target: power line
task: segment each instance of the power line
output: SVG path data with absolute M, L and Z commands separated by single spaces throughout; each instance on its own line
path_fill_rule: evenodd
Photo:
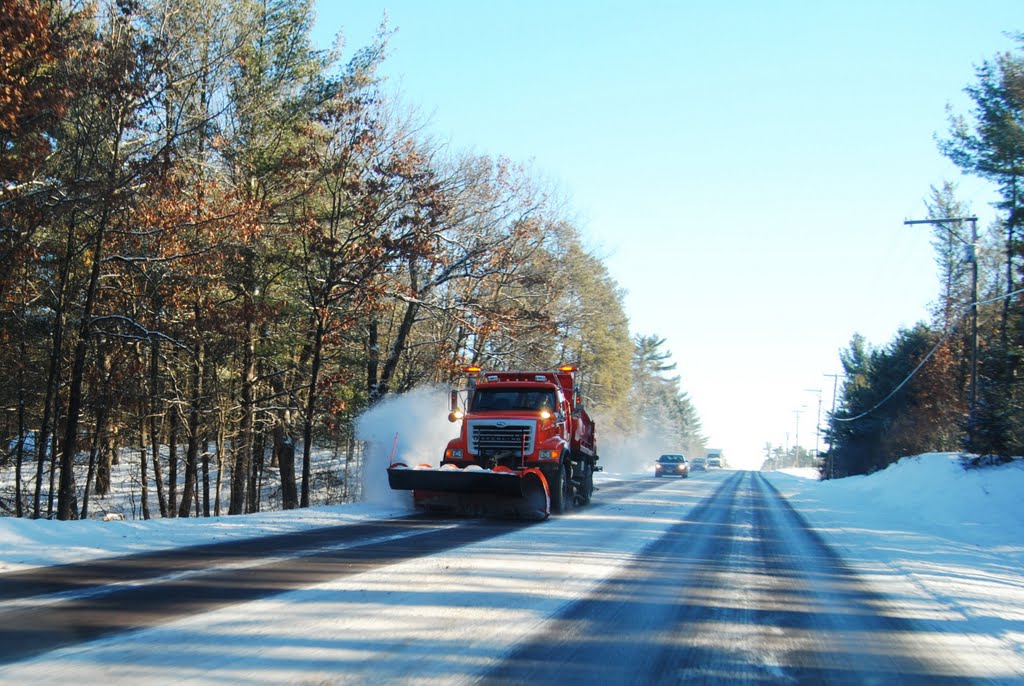
M 961 324 L 964 317 L 973 312 L 977 312 L 978 306 L 1005 300 L 1024 293 L 1024 287 L 986 300 L 980 300 L 969 305 L 956 319 L 956 323 L 939 340 L 920 363 L 894 388 L 883 398 L 876 403 L 871 409 L 861 413 L 855 417 L 836 417 L 835 410 L 832 417 L 835 422 L 854 422 L 867 416 L 878 409 L 892 398 L 902 388 L 908 384 L 913 377 L 921 371 L 925 364 L 956 330 Z
M 839 422 L 851 422 L 863 418 L 883 405 L 908 383 L 956 329 L 962 318 L 971 310 L 968 310 L 961 315 L 956 324 L 947 333 L 942 336 L 938 342 L 904 380 L 899 383 L 895 388 L 874 406 L 868 410 L 856 416 L 847 418 L 841 418 L 833 415 L 833 420 Z
M 987 304 L 1001 300 L 1005 299 L 1012 296 L 1024 293 L 1024 288 L 1022 288 L 996 297 L 981 301 L 977 302 L 976 305 L 982 305 Z
M 913 370 L 909 373 L 907 377 L 902 381 L 881 400 L 868 410 L 856 416 L 842 418 L 832 415 L 833 420 L 839 422 L 851 422 L 863 418 L 878 409 L 887 402 L 913 378 L 942 345 L 957 329 L 964 318 L 979 306 L 1002 300 L 1024 293 L 1024 287 L 983 301 L 979 301 L 968 306 L 966 310 L 959 315 L 955 323 L 940 339 L 937 343 Z

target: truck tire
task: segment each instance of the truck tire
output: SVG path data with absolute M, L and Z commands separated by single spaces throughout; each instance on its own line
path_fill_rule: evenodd
M 579 495 L 579 501 L 581 505 L 586 505 L 590 503 L 592 498 L 592 494 L 594 489 L 593 482 L 593 465 L 586 461 L 582 467 L 583 472 Z
M 550 489 L 551 511 L 554 514 L 560 514 L 564 513 L 571 502 L 571 483 L 568 475 L 566 471 L 566 465 L 561 463 L 549 484 Z

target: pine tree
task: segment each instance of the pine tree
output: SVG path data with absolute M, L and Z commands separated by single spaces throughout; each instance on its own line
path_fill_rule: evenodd
M 676 363 L 669 363 L 672 353 L 662 348 L 666 340 L 655 335 L 635 335 L 634 340 L 633 371 L 633 386 L 630 393 L 631 405 L 641 427 L 663 442 L 663 450 L 702 453 L 706 442 L 697 412 L 686 394 L 682 391 L 680 376 L 667 376 L 676 369 Z
M 1020 228 L 1024 219 L 1022 200 L 1022 183 L 1024 179 L 1024 56 L 1004 53 L 977 68 L 977 83 L 965 89 L 975 105 L 970 121 L 962 116 L 950 116 L 950 137 L 940 143 L 941 150 L 963 170 L 994 182 L 1001 197 L 999 208 L 1003 211 L 1004 293 L 1015 291 L 1021 266 Z M 987 345 L 979 356 L 978 405 L 971 433 L 977 439 L 970 449 L 1004 455 L 1017 454 L 1024 448 L 1021 439 L 1024 434 L 1024 391 L 1016 381 L 1024 364 L 1024 315 L 1017 299 L 1006 297 L 1001 302 L 998 330 L 987 338 Z M 1017 39 L 1024 44 L 1024 36 Z

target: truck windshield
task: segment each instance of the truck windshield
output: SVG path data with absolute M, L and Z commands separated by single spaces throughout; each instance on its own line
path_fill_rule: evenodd
M 554 392 L 549 390 L 521 389 L 477 389 L 474 394 L 472 410 L 476 412 L 513 410 L 522 411 L 539 411 L 544 410 L 553 411 L 556 406 Z

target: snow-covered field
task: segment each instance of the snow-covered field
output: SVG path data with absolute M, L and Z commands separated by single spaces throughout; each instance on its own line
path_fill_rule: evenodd
M 890 607 L 931 627 L 935 637 L 970 653 L 998 683 L 1021 683 L 1024 674 L 1024 464 L 1019 460 L 1008 465 L 965 470 L 955 455 L 935 454 L 908 458 L 875 475 L 823 482 L 798 474 L 779 472 L 766 474 L 771 482 L 842 557 L 892 601 Z M 580 594 L 685 513 L 708 491 L 703 476 L 649 492 L 655 497 L 582 512 L 534 528 L 521 542 L 498 539 L 483 544 L 480 551 L 450 551 L 436 561 L 437 585 L 420 590 L 436 594 L 427 609 L 445 613 L 444 597 L 455 581 L 468 576 L 484 581 L 513 572 L 516 579 L 550 575 L 576 579 L 578 588 L 564 590 Z M 233 538 L 241 538 L 389 516 L 406 512 L 402 506 L 363 504 L 200 520 L 94 521 L 65 522 L 0 519 L 0 571 Z M 419 619 L 388 591 L 388 576 L 415 573 L 408 562 L 386 571 L 333 584 L 365 600 L 366 626 L 381 630 L 379 645 L 410 639 Z M 558 536 L 570 535 L 587 539 L 597 561 L 580 566 L 580 560 L 554 556 Z M 495 622 L 494 604 L 482 595 L 479 608 L 459 608 L 461 622 L 478 633 Z M 225 610 L 208 631 L 229 630 L 234 640 L 249 642 L 243 611 Z M 631 521 L 636 535 L 609 541 L 602 535 L 608 516 Z M 318 597 L 312 589 L 303 600 L 313 624 L 324 619 L 323 607 L 307 600 Z M 274 628 L 285 642 L 301 641 L 308 627 Z M 164 630 L 167 639 L 191 640 L 187 621 Z M 517 561 L 498 542 L 515 550 L 521 545 L 532 546 L 538 556 Z M 258 602 L 274 617 L 276 604 L 288 602 L 289 595 Z M 347 605 L 344 622 L 359 624 L 361 608 Z M 232 646 L 218 646 L 220 659 L 230 661 Z M 111 650 L 130 649 L 132 642 L 111 641 Z M 552 609 L 567 601 L 560 595 L 545 601 Z M 711 472 L 708 479 L 717 480 L 726 473 Z M 550 550 L 545 549 L 546 532 L 552 537 Z M 329 613 L 335 625 L 340 615 Z

